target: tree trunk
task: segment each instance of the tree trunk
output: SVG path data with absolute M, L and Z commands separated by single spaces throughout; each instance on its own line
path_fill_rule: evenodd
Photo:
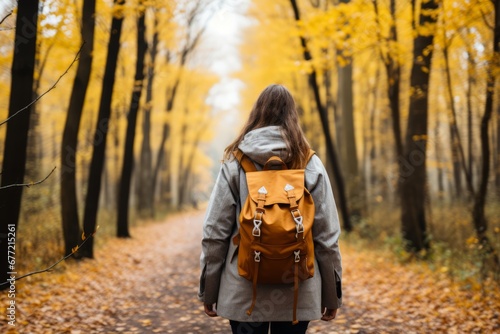
M 202 135 L 204 134 L 207 128 L 208 122 L 204 122 L 201 124 L 199 124 L 199 128 L 194 130 L 196 134 L 195 138 L 191 144 L 191 148 L 190 153 L 186 160 L 186 162 L 182 164 L 180 169 L 179 196 L 179 208 L 186 204 L 191 203 L 197 203 L 197 199 L 193 197 L 189 199 L 186 194 L 189 194 L 190 185 L 190 181 L 193 170 L 197 148 L 201 140 Z M 196 204 L 194 205 L 196 208 Z
M 468 156 L 467 167 L 469 172 L 469 176 L 471 185 L 475 184 L 474 183 L 473 174 L 474 176 L 473 169 L 474 156 L 473 149 L 473 129 L 472 125 L 473 119 L 473 109 L 472 105 L 473 93 L 473 87 L 475 83 L 475 78 L 473 74 L 472 75 L 472 70 L 469 70 L 468 78 L 467 93 L 467 145 Z M 472 56 L 469 52 L 469 66 L 475 66 L 470 60 Z
M 81 35 L 84 44 L 82 48 L 70 98 L 69 106 L 61 143 L 61 166 L 60 195 L 62 222 L 65 250 L 65 254 L 69 254 L 75 246 L 81 242 L 80 235 L 81 237 L 78 212 L 78 201 L 76 191 L 76 156 L 77 144 L 82 112 L 90 78 L 93 56 L 93 51 L 95 24 L 95 12 L 96 0 L 84 0 L 82 9 L 81 28 Z
M 181 80 L 183 68 L 185 65 L 189 55 L 195 50 L 206 27 L 202 27 L 195 35 L 193 38 L 191 35 L 195 20 L 202 11 L 203 4 L 200 0 L 194 3 L 193 7 L 188 14 L 187 21 L 187 27 L 188 31 L 186 39 L 186 43 L 182 49 L 180 56 L 179 71 L 172 87 L 167 87 L 167 101 L 165 110 L 168 116 L 173 109 L 174 104 L 178 88 Z M 162 136 L 159 147 L 155 166 L 152 178 L 152 190 L 153 194 L 156 194 L 157 186 L 159 182 L 159 178 L 161 167 L 164 166 L 164 156 L 166 155 L 166 165 L 168 169 L 170 165 L 169 158 L 170 160 L 170 154 L 165 152 L 166 146 L 166 142 L 170 135 L 170 125 L 167 120 L 162 127 Z M 171 55 L 167 54 L 167 62 L 168 64 Z
M 41 153 L 42 147 L 42 136 L 40 130 L 40 111 L 36 103 L 31 106 L 31 107 L 27 146 L 25 170 L 25 178 L 26 182 L 33 182 L 40 179 L 43 158 Z M 40 50 L 41 46 L 40 39 L 37 39 L 37 43 L 35 61 L 35 71 L 33 87 L 33 93 L 32 100 L 38 99 L 41 80 L 43 73 L 43 69 L 44 61 L 40 66 Z M 37 205 L 41 196 L 41 192 L 28 192 L 24 194 L 23 198 L 26 203 L 30 203 L 29 210 L 25 210 L 26 217 L 40 214 L 41 207 Z
M 452 164 L 452 171 L 454 183 L 455 197 L 458 199 L 462 197 L 462 191 L 463 193 L 462 184 L 462 175 L 461 162 L 460 155 L 458 147 L 458 140 L 456 136 L 451 121 L 449 124 L 449 128 L 450 136 L 449 134 L 450 141 Z
M 473 104 L 472 106 L 473 98 L 474 87 L 476 84 L 476 80 L 477 75 L 476 73 L 478 64 L 474 58 L 474 54 L 473 50 L 469 44 L 465 42 L 465 47 L 467 51 L 467 63 L 468 67 L 467 72 L 468 81 L 467 86 L 466 100 L 467 108 L 467 151 L 468 155 L 467 160 L 467 165 L 471 187 L 474 188 L 474 163 L 473 140 L 474 136 L 473 127 Z M 467 37 L 467 35 L 472 34 L 471 29 L 467 28 L 465 31 L 465 40 Z M 471 197 L 474 197 L 474 193 L 471 191 Z
M 435 145 L 435 150 L 437 169 L 437 176 L 438 198 L 442 200 L 444 193 L 444 175 L 441 158 L 442 154 L 441 143 L 439 140 L 439 132 L 440 126 L 441 126 L 439 121 L 437 121 L 435 126 L 434 133 L 435 141 L 434 139 Z
M 134 146 L 137 118 L 143 86 L 144 76 L 144 63 L 147 46 L 145 36 L 146 27 L 145 24 L 145 13 L 142 9 L 137 21 L 137 54 L 135 78 L 135 83 L 131 97 L 130 108 L 127 118 L 127 126 L 121 175 L 119 190 L 118 212 L 117 223 L 117 237 L 130 237 L 129 228 L 129 213 L 128 208 L 134 159 Z M 143 5 L 141 0 L 140 5 Z
M 313 91 L 315 102 L 318 110 L 325 139 L 328 159 L 331 163 L 333 168 L 334 178 L 337 188 L 339 197 L 337 202 L 340 208 L 344 223 L 344 228 L 347 232 L 352 231 L 352 226 L 348 209 L 344 180 L 341 171 L 337 153 L 332 139 L 327 113 L 321 101 L 319 89 L 317 81 L 317 75 L 315 70 L 313 68 L 308 77 L 310 86 Z M 309 61 L 313 58 L 308 50 L 306 39 L 302 36 L 300 36 L 301 45 L 303 49 L 304 61 Z M 290 0 L 293 9 L 296 22 L 300 22 L 300 13 L 297 5 L 296 0 Z
M 179 179 L 178 186 L 178 192 L 177 190 L 178 198 L 177 205 L 178 209 L 181 209 L 185 202 L 187 181 L 190 172 L 187 165 L 185 152 L 187 151 L 187 145 L 188 147 L 187 139 L 188 125 L 187 123 L 188 113 L 187 110 L 183 118 L 181 116 L 182 124 L 180 136 L 180 150 L 179 165 L 178 172 L 179 170 L 178 179 Z
M 381 50 L 381 57 L 385 65 L 387 77 L 387 92 L 392 120 L 392 130 L 394 138 L 396 157 L 401 157 L 403 153 L 403 146 L 400 113 L 400 106 L 399 102 L 400 94 L 400 85 L 401 69 L 399 65 L 399 60 L 394 58 L 390 53 L 384 54 Z M 390 0 L 390 11 L 392 22 L 390 27 L 389 38 L 388 42 L 398 44 L 398 35 L 396 17 L 396 0 Z M 379 19 L 378 0 L 373 2 L 377 20 Z M 378 37 L 382 40 L 382 37 Z
M 399 164 L 403 158 L 403 144 L 401 124 L 400 101 L 401 68 L 399 64 L 400 60 L 389 52 L 385 54 L 381 49 L 380 51 L 381 57 L 385 65 L 387 84 L 387 92 L 392 123 L 392 131 L 394 139 L 396 160 Z M 389 33 L 389 37 L 386 43 L 398 43 L 398 34 L 396 18 L 396 0 L 390 0 L 390 10 L 391 20 L 392 20 Z M 385 198 L 391 196 L 393 192 L 389 191 L 387 184 L 382 189 L 383 197 Z M 379 20 L 378 1 L 373 2 L 377 20 Z M 385 145 L 381 145 L 381 156 L 386 156 L 386 150 Z M 390 48 L 389 44 L 385 45 L 389 50 Z M 385 39 L 379 36 L 380 41 Z M 397 187 L 397 192 L 399 192 L 399 187 Z M 378 22 L 379 28 L 380 26 L 380 22 Z
M 402 210 L 402 233 L 409 250 L 413 252 L 418 252 L 429 247 L 426 229 L 425 205 L 426 201 L 426 146 L 428 135 L 428 96 L 434 34 L 428 32 L 424 35 L 418 33 L 414 40 L 413 59 L 413 64 L 410 81 L 412 93 L 410 97 L 410 105 L 405 144 L 400 162 L 400 177 L 399 182 Z M 437 16 L 435 12 L 439 7 L 439 0 L 431 0 L 421 3 L 419 24 L 427 29 L 434 27 L 437 21 Z
M 353 102 L 352 79 L 352 70 L 353 72 L 352 62 L 344 66 L 339 66 L 338 71 L 338 93 L 337 97 L 338 101 L 338 106 L 342 116 L 342 134 L 344 145 L 341 146 L 342 158 L 344 162 L 343 166 L 347 172 L 347 178 L 358 178 L 358 166 L 356 144 L 354 132 Z
M 142 129 L 143 137 L 140 155 L 140 169 L 138 173 L 139 180 L 137 189 L 138 199 L 137 203 L 139 216 L 150 218 L 154 216 L 154 193 L 152 184 L 153 180 L 152 157 L 151 138 L 151 117 L 153 94 L 153 86 L 155 74 L 155 66 L 159 40 L 157 11 L 154 11 L 153 36 L 149 53 L 149 62 L 147 70 L 147 79 L 146 100 L 144 108 Z
M 363 188 L 359 171 L 357 149 L 354 122 L 353 87 L 353 58 L 345 55 L 343 50 L 340 50 L 338 55 L 346 60 L 347 64 L 338 66 L 338 72 L 337 99 L 341 117 L 341 135 L 343 145 L 339 145 L 341 155 L 342 169 L 346 171 L 346 175 L 347 195 L 349 199 L 351 217 L 361 217 L 363 208 L 366 206 L 363 199 Z M 340 0 L 340 3 L 347 4 L 352 0 Z
M 373 95 L 373 100 L 369 109 L 370 110 L 369 123 L 366 136 L 367 136 L 367 144 L 369 148 L 369 158 L 369 167 L 370 175 L 368 183 L 369 183 L 372 189 L 377 186 L 379 182 L 379 178 L 376 160 L 379 158 L 377 152 L 375 124 L 378 96 L 379 93 L 377 83 L 379 82 L 380 72 L 378 65 L 374 83 L 370 93 Z M 369 199 L 372 196 L 368 196 Z
M 496 151 L 495 170 L 495 178 L 496 192 L 498 197 L 500 198 L 500 104 L 499 104 L 496 111 L 497 113 L 496 135 Z
M 155 166 L 153 170 L 152 181 L 152 193 L 155 194 L 159 180 L 160 171 L 166 157 L 166 165 L 168 169 L 170 165 L 170 154 L 166 152 L 166 143 L 170 135 L 170 126 L 169 121 L 165 121 L 162 128 L 162 135 L 159 146 L 156 161 Z M 172 112 L 177 92 L 178 87 L 180 83 L 181 74 L 179 73 L 169 95 L 167 92 L 168 97 L 165 111 L 168 115 Z M 181 58 L 181 70 L 184 65 L 186 58 Z
M 87 237 L 95 233 L 97 216 L 101 186 L 101 180 L 105 157 L 106 144 L 107 140 L 108 125 L 111 115 L 111 107 L 113 88 L 115 80 L 115 73 L 120 46 L 120 39 L 122 27 L 123 17 L 114 15 L 112 20 L 110 37 L 108 47 L 108 51 L 103 79 L 98 118 L 94 135 L 94 148 L 91 161 L 90 168 L 84 215 L 84 233 Z M 93 238 L 86 243 L 82 249 L 82 254 L 84 257 L 93 258 Z M 114 7 L 124 5 L 125 0 L 114 0 Z
M 33 94 L 33 85 L 35 60 L 37 40 L 38 0 L 18 2 L 13 59 L 11 73 L 11 84 L 9 106 L 9 117 L 13 117 L 7 124 L 2 168 L 1 183 L 2 187 L 10 185 L 23 183 L 25 171 L 26 153 L 31 107 L 15 115 L 17 112 L 28 105 Z M 0 275 L 0 282 L 6 282 L 10 276 L 9 272 L 15 272 L 15 267 L 9 264 L 10 256 L 9 243 L 15 247 L 15 243 L 10 243 L 9 238 L 16 236 L 20 212 L 23 187 L 13 187 L 6 189 L 0 189 L 0 207 L 2 214 L 0 226 Z M 9 284 L 4 284 L 0 289 L 9 289 Z
M 30 181 L 38 180 L 40 175 L 39 170 L 41 167 L 41 163 L 42 159 L 39 154 L 41 147 L 42 140 L 40 130 L 40 112 L 36 103 L 31 107 L 30 126 L 28 133 L 28 135 L 26 165 L 25 177 Z M 36 74 L 34 77 L 32 101 L 33 100 L 37 99 L 39 95 L 39 91 L 44 70 L 44 66 L 47 55 L 45 57 L 44 61 L 40 62 L 41 55 L 40 54 L 41 44 L 40 39 L 37 39 L 37 43 L 35 61 L 35 68 Z M 36 194 L 33 198 L 29 198 L 29 201 L 36 201 L 38 196 Z M 37 209 L 33 212 L 30 209 L 30 213 L 38 214 Z
M 488 224 L 485 213 L 485 208 L 490 169 L 490 159 L 489 124 L 493 112 L 493 108 L 495 81 L 494 70 L 498 65 L 498 57 L 500 50 L 500 1 L 494 2 L 495 12 L 493 47 L 493 55 L 489 66 L 487 82 L 485 110 L 481 120 L 480 134 L 481 144 L 481 172 L 479 182 L 479 187 L 475 197 L 472 215 L 475 230 L 481 245 L 483 245 L 486 252 L 492 256 L 497 267 L 500 267 L 500 261 L 498 255 L 489 240 L 487 234 Z
M 450 133 L 452 149 L 453 165 L 454 176 L 456 185 L 457 197 L 460 197 L 461 193 L 461 173 L 459 169 L 461 164 L 465 177 L 468 190 L 472 197 L 474 194 L 474 188 L 472 182 L 472 176 L 471 171 L 467 166 L 466 159 L 457 122 L 456 109 L 454 101 L 453 86 L 452 88 L 451 70 L 449 60 L 449 45 L 446 44 L 443 49 L 446 72 L 448 98 L 449 100 L 451 113 L 450 128 Z
M 377 175 L 376 164 L 375 162 L 377 158 L 375 132 L 375 122 L 377 106 L 378 90 L 378 85 L 380 74 L 379 65 L 377 68 L 375 76 L 374 85 L 368 85 L 366 93 L 365 110 L 367 110 L 368 117 L 363 119 L 363 150 L 362 155 L 363 159 L 362 164 L 362 175 L 364 186 L 365 208 L 366 214 L 370 214 L 370 206 L 373 202 L 366 199 L 374 198 L 379 195 L 375 191 L 375 185 L 377 182 Z

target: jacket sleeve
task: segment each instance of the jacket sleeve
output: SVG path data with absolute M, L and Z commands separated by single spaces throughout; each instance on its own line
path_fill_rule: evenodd
M 342 306 L 342 287 L 341 283 L 342 273 L 341 255 L 338 242 L 340 234 L 340 227 L 338 215 L 331 185 L 325 169 L 321 161 L 317 156 L 313 156 L 306 169 L 306 184 L 312 196 L 315 203 L 315 218 L 313 226 L 313 236 L 315 248 L 315 255 L 318 265 L 322 283 L 322 306 L 331 309 L 336 309 Z
M 230 168 L 227 163 L 223 163 L 213 189 L 209 202 L 205 217 L 203 228 L 202 249 L 200 260 L 201 272 L 198 296 L 199 300 L 207 304 L 212 304 L 217 302 L 218 295 L 221 276 L 228 249 L 233 228 L 235 223 L 237 198 L 239 198 L 230 185 Z

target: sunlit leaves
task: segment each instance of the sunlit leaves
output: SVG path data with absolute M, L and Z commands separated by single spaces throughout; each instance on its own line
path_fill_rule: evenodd
M 304 35 L 310 36 L 312 47 L 319 49 L 332 47 L 339 51 L 343 54 L 344 58 L 348 58 L 358 52 L 375 47 L 377 39 L 377 28 L 375 22 L 375 15 L 371 1 L 356 0 L 346 4 L 340 4 L 332 7 L 326 11 L 319 11 L 313 15 L 306 17 L 304 24 Z

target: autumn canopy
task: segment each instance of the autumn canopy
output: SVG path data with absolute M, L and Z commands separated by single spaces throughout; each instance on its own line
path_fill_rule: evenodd
M 139 248 L 137 233 L 153 233 L 139 239 L 159 247 L 160 236 L 171 228 L 153 224 L 167 220 L 181 230 L 179 244 L 193 254 L 198 254 L 199 234 L 190 234 L 174 224 L 183 224 L 182 211 L 194 232 L 201 230 L 202 210 L 210 195 L 224 149 L 237 134 L 261 89 L 272 83 L 284 84 L 293 94 L 307 139 L 327 167 L 342 225 L 346 253 L 353 265 L 362 262 L 358 254 L 365 254 L 386 269 L 402 277 L 397 291 L 416 288 L 407 285 L 414 277 L 424 290 L 439 281 L 443 291 L 494 307 L 500 271 L 500 1 L 489 0 L 77 0 L 3 1 L 0 8 L 0 290 L 7 292 L 15 285 L 16 305 L 22 308 L 23 289 L 41 292 L 49 268 L 57 262 L 57 279 L 50 281 L 70 291 L 83 266 L 111 281 L 118 279 L 100 271 L 113 261 L 135 264 L 137 254 L 122 248 L 129 244 Z M 473 306 L 445 296 L 434 304 L 434 330 L 493 331 L 494 311 L 469 323 L 459 323 L 460 314 Z M 362 321 L 348 300 L 348 310 L 339 323 L 347 329 L 380 328 L 397 331 L 412 319 L 392 318 L 398 309 L 380 309 L 392 322 Z M 183 307 L 179 300 L 192 298 L 186 284 L 196 285 L 196 257 L 183 259 L 186 273 L 184 288 L 176 286 L 180 295 L 169 294 L 169 303 Z M 105 329 L 164 326 L 146 317 L 112 325 L 109 304 L 103 311 Z M 368 310 L 369 296 L 361 288 L 346 287 L 348 295 Z M 363 270 L 352 270 L 352 282 L 377 288 L 360 277 L 376 268 L 364 263 Z M 164 263 L 154 262 L 154 248 L 148 248 L 148 268 L 175 264 L 165 253 Z M 26 309 L 35 314 L 45 301 L 26 300 Z M 385 301 L 389 305 L 404 305 L 398 294 Z M 2 311 L 12 298 L 1 291 Z M 448 308 L 450 319 L 438 311 L 441 303 Z M 176 287 L 159 285 L 158 295 Z M 7 280 L 15 274 L 19 286 Z M 101 255 L 111 249 L 118 254 Z

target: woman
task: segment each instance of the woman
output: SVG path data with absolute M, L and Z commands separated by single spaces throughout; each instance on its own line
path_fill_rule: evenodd
M 335 319 L 337 310 L 342 304 L 341 282 L 342 268 L 338 241 L 340 230 L 338 217 L 330 183 L 323 164 L 316 155 L 307 161 L 310 148 L 300 127 L 297 110 L 292 95 L 283 85 L 270 85 L 260 94 L 240 135 L 225 149 L 224 160 L 211 196 L 204 223 L 202 246 L 200 287 L 198 297 L 204 303 L 205 313 L 212 318 L 219 315 L 230 320 L 233 333 L 268 333 L 269 325 L 272 333 L 305 333 L 309 322 L 316 319 L 328 321 Z M 315 202 L 315 217 L 312 231 L 315 251 L 315 276 L 300 283 L 297 314 L 299 324 L 293 325 L 290 318 L 294 298 L 292 289 L 286 285 L 259 285 L 258 293 L 259 297 L 250 316 L 246 312 L 252 300 L 252 283 L 238 274 L 237 247 L 232 241 L 239 231 L 238 215 L 248 194 L 245 173 L 232 154 L 237 148 L 252 160 L 259 170 L 271 156 L 279 156 L 290 168 L 299 169 L 305 168 L 305 183 Z

